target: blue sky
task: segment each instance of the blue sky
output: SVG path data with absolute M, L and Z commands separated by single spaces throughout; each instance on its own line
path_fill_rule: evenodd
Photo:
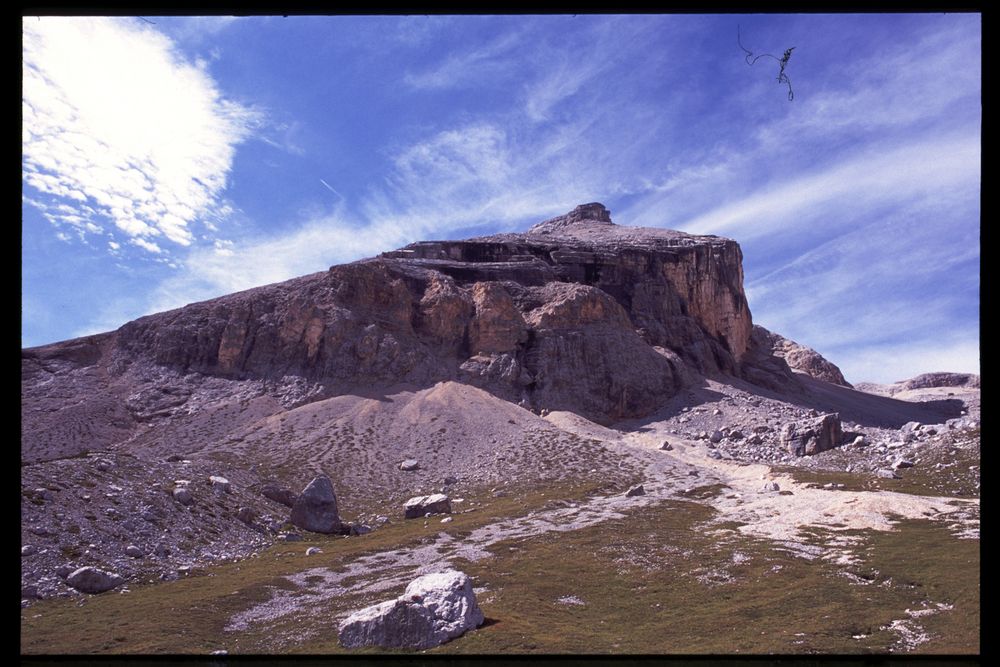
M 23 18 L 22 344 L 32 346 L 113 329 L 138 316 L 328 268 L 416 241 L 518 230 L 584 202 L 602 201 L 618 224 L 662 227 L 733 237 L 743 248 L 745 282 L 754 322 L 818 350 L 841 367 L 849 381 L 892 381 L 936 370 L 979 372 L 981 21 L 979 14 L 564 16 L 263 17 Z M 736 41 L 739 25 L 743 45 L 758 55 L 796 47 L 787 66 L 794 102 L 769 57 L 749 67 Z

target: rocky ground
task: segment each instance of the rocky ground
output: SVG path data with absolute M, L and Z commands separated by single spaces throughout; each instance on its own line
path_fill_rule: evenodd
M 261 493 L 267 484 L 299 491 L 313 474 L 326 471 L 335 481 L 344 519 L 377 527 L 401 519 L 402 502 L 410 496 L 443 491 L 458 499 L 484 493 L 498 496 L 528 486 L 556 485 L 595 475 L 613 485 L 642 481 L 648 497 L 609 496 L 482 528 L 465 540 L 428 544 L 424 551 L 387 554 L 380 560 L 397 574 L 382 579 L 370 562 L 360 562 L 343 575 L 349 578 L 365 570 L 368 592 L 386 589 L 453 557 L 473 558 L 498 541 L 548 530 L 573 530 L 614 520 L 619 506 L 648 503 L 663 496 L 680 497 L 695 484 L 724 483 L 756 498 L 766 483 L 789 488 L 797 472 L 847 473 L 843 482 L 800 483 L 794 498 L 769 493 L 764 514 L 784 517 L 781 521 L 748 520 L 756 533 L 791 542 L 797 527 L 814 523 L 824 513 L 807 506 L 805 488 L 880 492 L 877 481 L 906 488 L 907 480 L 924 480 L 914 490 L 925 496 L 977 498 L 979 490 L 979 408 L 978 389 L 924 388 L 908 402 L 839 388 L 831 395 L 825 382 L 795 403 L 727 378 L 726 382 L 708 379 L 678 396 L 653 417 L 603 427 L 566 411 L 537 415 L 466 385 L 443 383 L 425 391 L 405 390 L 381 397 L 343 396 L 307 404 L 263 417 L 227 438 L 179 456 L 130 447 L 22 466 L 22 606 L 53 597 L 87 598 L 64 582 L 75 567 L 93 565 L 125 577 L 126 586 L 188 577 L 216 564 L 251 557 L 297 530 L 287 523 L 289 508 Z M 846 445 L 811 456 L 792 456 L 779 440 L 783 424 L 817 415 L 817 408 L 840 410 Z M 889 514 L 907 516 L 940 506 L 908 505 L 898 499 L 843 521 L 854 527 L 886 526 Z M 747 519 L 748 505 L 715 502 L 725 516 Z M 179 483 L 191 490 L 195 502 L 184 506 L 171 493 Z M 406 458 L 419 462 L 416 471 L 398 469 Z M 248 617 L 268 618 L 268 612 L 247 610 Z M 287 611 L 287 600 L 266 603 Z M 964 530 L 975 535 L 978 527 L 966 521 Z M 224 487 L 211 483 L 212 476 L 229 481 Z M 457 504 L 456 511 L 474 510 L 476 505 Z

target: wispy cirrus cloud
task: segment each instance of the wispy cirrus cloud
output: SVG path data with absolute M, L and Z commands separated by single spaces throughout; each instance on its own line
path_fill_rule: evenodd
M 24 19 L 22 163 L 25 183 L 45 197 L 41 210 L 52 224 L 73 229 L 82 236 L 101 234 L 124 240 L 153 254 L 167 253 L 167 245 L 189 246 L 197 239 L 193 228 L 200 219 L 220 214 L 221 201 L 237 144 L 249 136 L 260 114 L 225 99 L 205 70 L 188 62 L 161 33 L 134 20 L 112 18 L 34 17 Z
M 760 192 L 713 209 L 680 225 L 681 229 L 695 233 L 732 233 L 738 230 L 741 238 L 746 239 L 768 233 L 801 219 L 802 212 L 842 201 L 846 207 L 872 206 L 877 201 L 900 201 L 933 190 L 945 191 L 963 184 L 977 185 L 979 180 L 981 147 L 979 137 L 967 135 L 919 141 L 895 147 L 884 152 L 873 152 L 871 148 L 789 181 L 783 179 Z
M 424 70 L 407 72 L 403 79 L 406 84 L 413 88 L 427 90 L 442 89 L 468 85 L 481 86 L 495 85 L 500 78 L 510 78 L 516 73 L 507 57 L 520 41 L 518 34 L 509 31 L 485 43 L 449 55 L 440 62 Z

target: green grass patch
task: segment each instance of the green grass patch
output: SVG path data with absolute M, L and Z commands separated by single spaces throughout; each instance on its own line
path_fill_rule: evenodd
M 431 653 L 649 653 L 653 654 L 884 653 L 904 650 L 890 624 L 909 617 L 905 611 L 934 607 L 938 612 L 911 620 L 930 638 L 915 650 L 932 653 L 979 653 L 979 542 L 954 538 L 942 522 L 903 521 L 894 532 L 852 531 L 858 563 L 848 566 L 797 557 L 774 543 L 741 535 L 738 522 L 707 524 L 717 513 L 697 500 L 674 500 L 630 510 L 624 518 L 583 529 L 508 540 L 487 547 L 493 555 L 477 562 L 454 563 L 472 576 L 488 623 Z M 345 653 L 337 643 L 335 619 L 351 610 L 394 597 L 406 584 L 374 594 L 349 593 L 324 600 L 321 609 L 303 610 L 245 630 L 225 632 L 230 618 L 268 600 L 277 589 L 302 600 L 319 599 L 323 569 L 340 571 L 357 557 L 425 545 L 443 531 L 459 540 L 479 526 L 539 509 L 555 500 L 580 501 L 603 486 L 593 481 L 495 497 L 488 493 L 468 497 L 450 523 L 441 525 L 440 518 L 399 520 L 361 538 L 309 536 L 303 543 L 278 543 L 253 559 L 206 569 L 203 576 L 134 588 L 130 594 L 93 595 L 81 609 L 71 600 L 43 601 L 21 612 L 22 653 L 205 653 L 225 647 L 230 653 Z M 810 542 L 828 545 L 843 532 L 815 529 L 805 533 Z M 316 568 L 302 578 L 308 587 L 299 589 L 285 577 Z M 725 486 L 699 487 L 706 498 L 726 492 Z M 305 557 L 306 548 L 320 545 L 323 554 Z M 368 649 L 351 652 L 366 655 L 385 651 Z M 585 604 L 566 604 L 568 595 Z
M 909 618 L 905 612 L 938 602 L 954 605 L 952 609 L 916 620 L 931 639 L 916 650 L 931 653 L 979 653 L 978 542 L 954 539 L 942 524 L 925 521 L 902 522 L 896 532 L 859 534 L 862 563 L 848 568 L 868 575 L 869 584 L 858 584 L 842 574 L 845 566 L 793 557 L 764 541 L 742 537 L 721 543 L 697 528 L 708 512 L 703 506 L 671 502 L 653 509 L 642 509 L 615 526 L 612 534 L 604 526 L 543 536 L 494 548 L 495 558 L 464 566 L 488 592 L 482 596 L 484 613 L 491 623 L 433 651 L 453 653 L 837 653 L 852 654 L 900 652 L 899 635 L 889 628 L 894 620 Z M 585 606 L 559 603 L 567 595 L 584 600 Z M 830 537 L 815 535 L 821 543 Z
M 116 591 L 89 597 L 81 608 L 70 599 L 44 600 L 21 612 L 21 650 L 23 654 L 66 654 L 121 653 L 176 654 L 207 653 L 224 647 L 231 653 L 274 653 L 273 637 L 307 632 L 309 622 L 322 625 L 322 635 L 336 637 L 336 630 L 330 625 L 334 616 L 392 596 L 388 593 L 377 600 L 352 596 L 336 599 L 320 618 L 305 619 L 294 614 L 262 632 L 256 627 L 244 632 L 225 632 L 226 625 L 234 615 L 269 599 L 274 588 L 295 589 L 285 577 L 312 568 L 331 567 L 338 570 L 354 558 L 395 549 L 415 547 L 444 531 L 458 538 L 501 517 L 517 517 L 539 508 L 554 497 L 580 501 L 608 487 L 607 481 L 584 481 L 532 490 L 509 486 L 510 496 L 495 498 L 486 491 L 466 496 L 466 502 L 455 506 L 452 523 L 441 524 L 439 518 L 408 520 L 399 519 L 367 535 L 350 538 L 303 533 L 305 541 L 293 543 L 279 542 L 260 553 L 258 557 L 202 569 L 178 581 L 149 584 L 130 583 L 131 593 L 121 594 Z M 318 652 L 310 643 L 289 647 L 290 651 Z M 309 557 L 304 553 L 309 546 L 319 546 L 325 553 Z

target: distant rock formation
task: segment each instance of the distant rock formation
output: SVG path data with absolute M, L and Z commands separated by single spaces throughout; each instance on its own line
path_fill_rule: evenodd
M 907 380 L 897 383 L 901 390 L 906 390 L 943 387 L 959 387 L 980 389 L 980 375 L 973 374 L 940 372 L 922 374 Z
M 893 396 L 902 392 L 925 389 L 946 388 L 954 388 L 964 390 L 977 390 L 981 388 L 979 375 L 975 374 L 942 372 L 935 372 L 918 375 L 912 378 L 888 384 L 865 382 L 855 385 L 858 390 L 878 395 Z

